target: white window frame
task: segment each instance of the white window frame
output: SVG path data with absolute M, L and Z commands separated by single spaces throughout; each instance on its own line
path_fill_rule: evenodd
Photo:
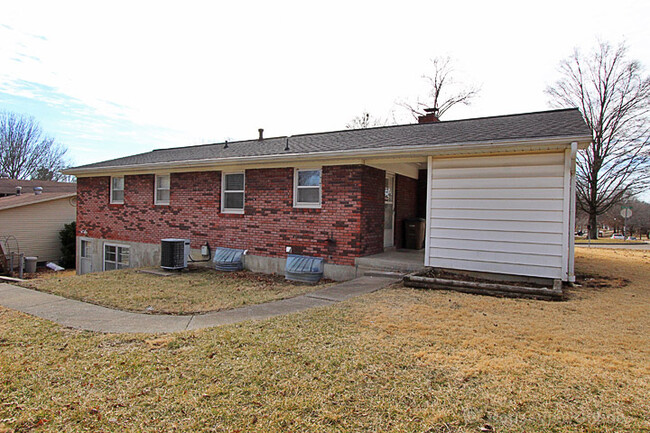
M 154 205 L 169 205 L 171 200 L 171 174 L 156 174 L 154 182 Z M 169 177 L 169 189 L 159 188 L 159 179 L 162 177 Z M 166 200 L 158 200 L 158 193 L 159 189 L 161 191 L 165 191 L 165 190 L 169 191 L 169 199 L 165 201 Z
M 120 263 L 117 260 L 118 256 L 119 258 L 118 248 L 124 248 L 129 250 L 129 260 L 125 268 L 130 268 L 130 257 L 131 259 L 130 247 L 129 245 L 110 243 L 104 243 L 102 247 L 102 271 L 106 271 L 106 247 L 116 247 L 116 262 L 116 270 L 121 269 L 125 269 L 117 267 Z
M 293 198 L 294 208 L 308 208 L 317 209 L 322 207 L 322 188 L 323 178 L 322 167 L 301 167 L 299 168 L 295 168 L 294 173 Z M 318 203 L 302 203 L 298 202 L 298 188 L 317 188 L 314 186 L 298 186 L 299 174 L 302 171 L 320 171 L 320 183 L 318 186 L 319 195 L 319 199 Z
M 243 214 L 245 209 L 245 199 L 246 179 L 246 175 L 245 171 L 238 171 L 236 172 L 222 172 L 221 183 L 221 212 L 224 213 Z M 239 174 L 243 175 L 243 190 L 230 190 L 226 191 L 226 176 L 231 175 L 236 175 Z M 241 209 L 237 208 L 226 208 L 225 201 L 226 192 L 231 193 L 241 193 L 243 197 Z
M 124 204 L 125 181 L 125 176 L 111 176 L 110 179 L 110 204 Z M 113 185 L 114 179 L 116 179 L 117 178 L 121 178 L 122 180 L 122 189 L 120 190 L 114 190 Z M 114 199 L 114 191 L 122 191 L 123 195 L 122 199 L 121 201 Z
M 92 258 L 92 254 L 91 250 L 92 246 L 92 240 L 89 238 L 80 238 L 79 251 L 79 257 L 81 258 L 88 259 Z

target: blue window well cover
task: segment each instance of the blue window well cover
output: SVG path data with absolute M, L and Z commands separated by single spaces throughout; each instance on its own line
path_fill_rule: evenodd
M 285 278 L 289 280 L 307 282 L 317 282 L 322 278 L 323 274 L 324 263 L 323 258 L 289 254 L 287 258 L 285 273 Z
M 246 250 L 240 249 L 236 249 L 221 247 L 215 249 L 213 261 L 217 270 L 224 271 L 235 271 L 242 270 L 243 268 L 242 256 L 244 255 Z

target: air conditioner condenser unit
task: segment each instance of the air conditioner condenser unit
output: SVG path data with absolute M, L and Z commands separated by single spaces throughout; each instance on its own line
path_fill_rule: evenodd
M 170 238 L 161 240 L 161 268 L 171 270 L 177 270 L 187 268 L 188 264 L 188 257 L 190 254 L 190 239 L 178 239 Z

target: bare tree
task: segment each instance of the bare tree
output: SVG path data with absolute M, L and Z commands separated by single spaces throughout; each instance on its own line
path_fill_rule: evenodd
M 433 75 L 423 75 L 422 78 L 426 80 L 430 87 L 429 93 L 424 100 L 417 99 L 414 103 L 406 101 L 397 103 L 398 105 L 408 110 L 415 119 L 425 114 L 425 108 L 437 109 L 438 116 L 441 116 L 451 108 L 459 104 L 466 105 L 470 105 L 472 101 L 480 93 L 480 88 L 476 85 L 461 86 L 453 79 L 454 68 L 450 57 L 437 57 L 431 60 L 433 67 Z
M 44 134 L 39 124 L 33 117 L 25 116 L 9 112 L 0 112 L 0 172 L 5 173 L 11 178 L 18 179 L 41 178 L 45 177 L 51 180 L 58 180 L 66 178 L 59 172 L 68 165 L 64 157 L 67 149 L 55 143 L 54 139 Z
M 346 124 L 346 129 L 363 129 L 373 127 L 385 126 L 388 122 L 386 120 L 372 116 L 369 112 L 365 111 L 360 115 L 355 117 L 351 121 Z
M 625 226 L 627 235 L 640 236 L 646 237 L 650 228 L 650 204 L 637 199 L 623 200 L 619 205 L 614 205 L 599 218 L 601 228 L 603 224 L 607 226 L 615 232 L 622 233 Z M 631 217 L 625 219 L 621 214 L 623 207 L 629 207 L 632 211 Z
M 578 107 L 593 135 L 593 142 L 587 151 L 578 155 L 576 176 L 578 206 L 589 215 L 590 238 L 598 238 L 597 219 L 616 204 L 638 193 L 647 187 L 650 176 L 650 128 L 648 116 L 650 112 L 650 78 L 644 76 L 639 62 L 627 59 L 627 48 L 623 43 L 616 48 L 605 42 L 600 42 L 597 48 L 589 56 L 584 56 L 576 49 L 573 55 L 560 63 L 561 79 L 545 90 L 550 97 L 552 105 L 559 107 Z

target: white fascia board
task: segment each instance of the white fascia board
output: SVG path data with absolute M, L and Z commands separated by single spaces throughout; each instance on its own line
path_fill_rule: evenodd
M 511 151 L 533 151 L 541 148 L 554 149 L 564 149 L 570 146 L 572 142 L 578 142 L 581 149 L 587 148 L 592 138 L 587 136 L 572 137 L 541 138 L 513 141 L 509 140 L 499 141 L 479 142 L 410 146 L 396 146 L 373 149 L 355 149 L 325 152 L 274 154 L 268 155 L 189 160 L 155 163 L 112 166 L 92 168 L 71 168 L 63 171 L 64 174 L 82 177 L 104 175 L 110 173 L 122 173 L 129 174 L 150 173 L 155 170 L 187 171 L 194 168 L 211 167 L 217 168 L 221 166 L 283 163 L 286 167 L 309 161 L 326 159 L 332 162 L 344 162 L 349 159 L 368 158 L 389 158 L 409 156 L 445 156 L 475 154 Z

